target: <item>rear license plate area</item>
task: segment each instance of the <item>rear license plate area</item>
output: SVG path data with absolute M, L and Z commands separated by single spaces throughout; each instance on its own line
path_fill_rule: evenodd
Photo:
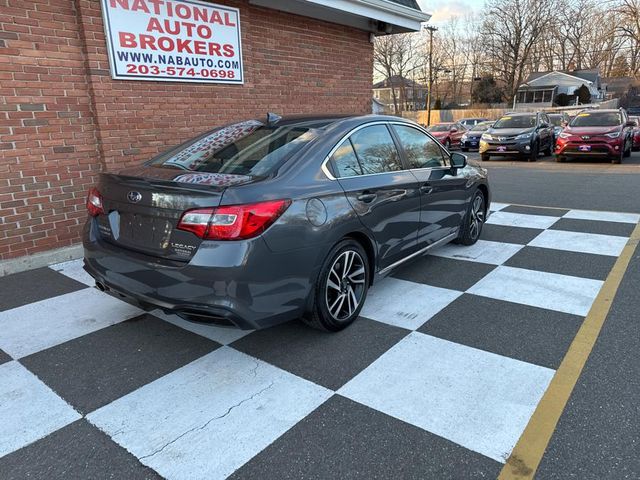
M 167 219 L 132 213 L 120 212 L 120 232 L 119 241 L 128 244 L 155 250 L 165 250 L 169 245 L 172 229 L 172 224 Z

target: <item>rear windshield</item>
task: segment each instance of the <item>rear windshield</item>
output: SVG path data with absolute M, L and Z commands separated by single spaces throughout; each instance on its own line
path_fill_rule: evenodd
M 226 126 L 202 135 L 156 157 L 149 162 L 151 166 L 180 169 L 186 171 L 256 176 L 266 176 L 286 160 L 317 136 L 317 130 L 299 126 L 269 126 L 257 121 L 247 121 Z
M 453 125 L 445 124 L 441 125 L 435 125 L 428 128 L 428 131 L 433 132 L 449 132 L 452 127 L 453 129 Z
M 562 125 L 563 117 L 560 115 L 548 115 L 551 125 L 556 126 L 560 126 Z
M 571 121 L 571 126 L 578 127 L 584 127 L 617 126 L 622 123 L 622 118 L 620 113 L 616 112 L 594 112 L 592 113 L 580 113 Z
M 493 128 L 531 128 L 536 126 L 536 115 L 519 115 L 517 116 L 505 116 L 499 119 L 493 126 Z

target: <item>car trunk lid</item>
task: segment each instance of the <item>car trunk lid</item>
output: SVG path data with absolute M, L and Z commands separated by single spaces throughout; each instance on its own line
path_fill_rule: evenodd
M 102 196 L 104 214 L 97 217 L 100 234 L 103 239 L 118 246 L 154 256 L 172 260 L 187 261 L 195 254 L 202 240 L 192 233 L 177 229 L 180 218 L 185 211 L 197 208 L 215 207 L 220 204 L 224 192 L 228 186 L 251 182 L 253 177 L 238 175 L 185 172 L 179 170 L 144 166 L 123 171 L 118 174 L 101 174 L 98 190 Z

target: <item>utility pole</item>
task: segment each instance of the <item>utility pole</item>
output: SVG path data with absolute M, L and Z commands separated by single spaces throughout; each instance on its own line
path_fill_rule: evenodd
M 429 60 L 428 58 L 429 66 L 429 76 L 427 98 L 427 126 L 430 126 L 431 106 L 431 96 L 433 81 L 432 63 L 433 47 L 433 34 L 438 28 L 431 26 L 424 26 L 429 32 L 430 39 L 429 42 Z

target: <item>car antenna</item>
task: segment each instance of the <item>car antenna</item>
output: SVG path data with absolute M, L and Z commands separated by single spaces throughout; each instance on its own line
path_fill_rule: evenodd
M 268 111 L 267 116 L 267 126 L 271 126 L 275 125 L 278 121 L 280 121 L 282 117 L 274 113 Z

